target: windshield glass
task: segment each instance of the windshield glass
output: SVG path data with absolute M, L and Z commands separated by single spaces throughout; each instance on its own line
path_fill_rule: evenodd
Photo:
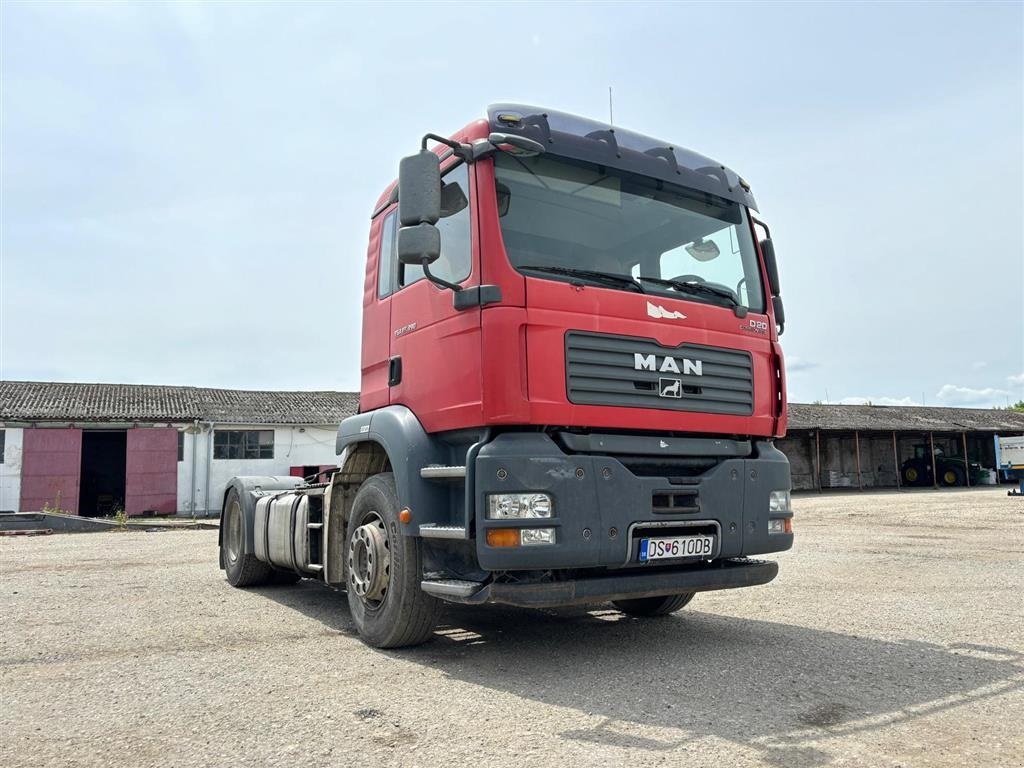
M 498 206 L 505 248 L 512 266 L 538 277 L 567 280 L 589 278 L 567 274 L 573 270 L 587 270 L 636 277 L 645 291 L 713 304 L 739 304 L 755 312 L 764 312 L 764 300 L 756 254 L 744 207 L 737 203 L 652 179 L 552 156 L 520 157 L 499 153 L 495 157 Z M 562 273 L 550 269 L 530 271 L 529 267 L 558 268 Z M 689 284 L 673 288 L 665 280 Z M 692 290 L 702 284 L 713 290 Z M 625 282 L 619 290 L 632 290 Z M 643 281 L 651 277 L 660 283 Z

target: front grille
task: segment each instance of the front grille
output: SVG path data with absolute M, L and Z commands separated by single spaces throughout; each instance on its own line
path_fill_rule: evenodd
M 588 333 L 572 331 L 566 334 L 567 399 L 574 404 L 619 406 L 734 415 L 750 415 L 753 411 L 753 378 L 751 355 L 746 351 L 685 344 L 675 347 L 665 347 L 649 339 Z M 636 370 L 636 354 L 648 361 L 652 354 L 655 359 L 655 370 Z M 672 357 L 680 371 L 663 370 L 665 357 Z M 683 359 L 700 364 L 701 375 L 696 374 L 693 366 L 686 366 Z

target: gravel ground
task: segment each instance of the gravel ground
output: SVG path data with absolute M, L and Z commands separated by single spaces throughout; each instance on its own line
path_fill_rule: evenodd
M 659 620 L 632 620 L 610 609 L 551 611 L 452 608 L 433 642 L 415 649 L 381 652 L 362 645 L 354 634 L 344 596 L 315 583 L 247 591 L 231 589 L 217 568 L 215 531 L 109 533 L 0 538 L 0 765 L 15 766 L 537 765 L 1024 766 L 1024 499 L 1009 499 L 1001 489 L 959 491 L 802 496 L 795 499 L 797 546 L 781 557 L 781 576 L 765 587 L 700 595 L 679 614 Z

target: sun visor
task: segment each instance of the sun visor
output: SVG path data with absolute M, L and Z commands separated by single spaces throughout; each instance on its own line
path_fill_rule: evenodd
M 491 131 L 518 134 L 542 143 L 552 154 L 606 166 L 654 178 L 718 196 L 757 210 L 756 202 L 747 183 L 734 172 L 723 165 L 692 151 L 630 131 L 565 113 L 518 104 L 496 104 L 487 108 Z M 609 194 L 610 190 L 595 190 L 595 194 Z

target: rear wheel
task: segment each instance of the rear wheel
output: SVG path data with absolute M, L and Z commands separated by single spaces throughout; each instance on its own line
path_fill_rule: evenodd
M 240 499 L 236 490 L 232 488 L 228 493 L 224 508 L 222 536 L 221 540 L 222 560 L 228 582 L 236 587 L 243 587 L 264 584 L 272 580 L 274 573 L 270 566 L 258 560 L 253 553 L 245 553 L 245 521 Z
M 346 537 L 347 595 L 352 617 L 363 640 L 371 646 L 388 648 L 417 645 L 430 639 L 441 610 L 441 601 L 421 591 L 422 563 L 419 539 L 401 534 L 399 530 L 399 504 L 393 474 L 383 473 L 369 478 L 360 488 L 354 499 Z
M 619 610 L 629 615 L 641 617 L 651 617 L 667 615 L 683 608 L 694 598 L 694 592 L 674 595 L 612 601 L 613 605 Z

